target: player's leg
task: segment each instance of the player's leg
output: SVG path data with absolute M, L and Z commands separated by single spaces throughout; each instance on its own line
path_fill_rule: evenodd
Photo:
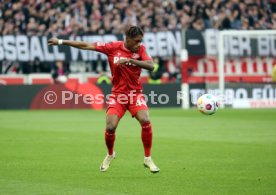
M 152 139 L 152 129 L 151 122 L 150 122 L 148 110 L 141 110 L 137 112 L 135 116 L 141 125 L 142 129 L 141 136 L 144 148 L 144 156 L 145 154 L 144 161 L 144 166 L 150 169 L 151 172 L 156 173 L 160 171 L 160 169 L 156 166 L 151 157 Z
M 104 172 L 105 171 L 108 169 L 112 161 L 115 157 L 114 147 L 115 137 L 115 132 L 118 125 L 119 121 L 120 120 L 118 116 L 114 114 L 110 114 L 112 115 L 106 115 L 106 124 L 105 137 L 105 141 L 108 152 L 107 156 L 105 158 L 100 167 L 100 171 Z
M 149 117 L 148 108 L 146 103 L 145 98 L 143 94 L 135 94 L 130 101 L 131 103 L 129 106 L 129 111 L 131 112 L 132 116 L 136 118 L 139 122 L 142 128 L 141 136 L 144 148 L 145 157 L 150 157 L 151 153 L 152 141 L 152 129 Z
M 151 123 L 149 117 L 148 108 L 143 94 L 137 94 L 131 99 L 130 100 L 129 111 L 131 112 L 132 116 L 136 118 L 139 122 L 141 126 L 142 130 L 141 132 L 141 136 L 144 148 L 144 166 L 150 168 L 150 171 L 154 173 L 159 172 L 160 169 L 156 166 L 151 158 L 152 138 L 152 128 Z
M 108 154 L 111 155 L 115 152 L 113 150 L 114 148 L 115 136 L 115 132 L 118 125 L 120 119 L 119 118 L 117 115 L 113 115 L 114 114 L 110 115 L 106 115 L 106 123 L 105 138 L 105 142 L 108 150 Z
M 100 167 L 100 171 L 106 171 L 109 167 L 112 161 L 115 157 L 114 146 L 116 129 L 120 120 L 120 119 L 124 114 L 126 110 L 126 106 L 115 101 L 113 101 L 113 104 L 110 104 L 107 110 L 106 117 L 106 122 L 105 137 L 105 141 L 108 152 L 108 153 Z
M 141 110 L 136 113 L 135 117 L 139 122 L 142 128 L 141 135 L 142 140 L 144 148 L 144 151 L 145 157 L 149 157 L 151 156 L 152 140 L 152 129 L 151 124 L 149 118 L 149 114 L 147 110 Z

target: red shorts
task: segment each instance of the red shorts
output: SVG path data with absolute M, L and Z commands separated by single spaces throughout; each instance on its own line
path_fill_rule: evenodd
M 148 110 L 144 95 L 141 93 L 133 93 L 131 94 L 111 94 L 111 95 L 108 100 L 108 107 L 106 113 L 108 115 L 114 114 L 121 118 L 123 117 L 127 109 L 131 114 L 133 118 L 139 110 Z

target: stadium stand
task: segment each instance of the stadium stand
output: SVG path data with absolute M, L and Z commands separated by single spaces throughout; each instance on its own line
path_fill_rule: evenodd
M 142 27 L 145 32 L 153 32 L 173 30 L 192 29 L 202 31 L 210 28 L 222 30 L 225 29 L 276 29 L 276 4 L 274 0 L 190 0 L 168 0 L 164 1 L 160 0 L 100 0 L 53 0 L 49 1 L 45 0 L 7 0 L 0 3 L 0 33 L 3 37 L 4 35 L 53 36 L 83 35 L 106 34 L 123 34 L 126 25 L 137 24 Z M 14 61 L 10 67 L 11 62 L 6 61 L 2 61 L 2 74 L 13 73 L 24 73 L 22 74 L 51 72 L 52 65 L 38 62 L 18 63 Z M 91 69 L 85 72 L 93 71 L 97 72 L 91 64 Z M 167 59 L 162 63 L 168 63 Z

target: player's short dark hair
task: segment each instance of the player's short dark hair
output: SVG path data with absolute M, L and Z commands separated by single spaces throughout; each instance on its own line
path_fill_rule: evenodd
M 140 35 L 143 36 L 144 34 L 143 30 L 139 27 L 137 26 L 131 26 L 127 28 L 125 32 L 126 37 L 134 38 Z

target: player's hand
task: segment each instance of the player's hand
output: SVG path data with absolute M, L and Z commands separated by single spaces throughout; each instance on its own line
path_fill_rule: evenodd
M 117 63 L 118 65 L 122 65 L 130 62 L 130 59 L 128 58 L 126 59 L 120 59 Z
M 56 38 L 52 38 L 48 40 L 48 45 L 58 45 L 58 39 Z

